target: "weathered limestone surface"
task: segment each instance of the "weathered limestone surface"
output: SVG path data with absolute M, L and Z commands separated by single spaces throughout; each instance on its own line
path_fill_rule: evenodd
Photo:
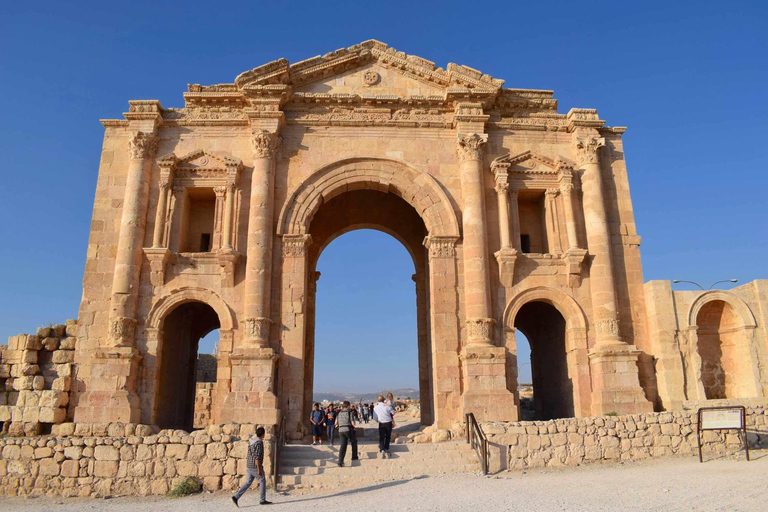
M 696 414 L 695 410 L 685 410 L 622 416 L 615 416 L 561 419 L 548 421 L 501 423 L 484 423 L 482 427 L 491 444 L 492 470 L 506 469 L 513 470 L 533 468 L 574 466 L 602 461 L 626 461 L 677 455 L 691 456 L 698 454 Z M 744 446 L 737 431 L 719 431 L 707 430 L 702 433 L 703 456 L 707 458 L 733 452 Z M 747 407 L 747 434 L 750 447 L 768 447 L 768 406 L 764 402 Z
M 768 283 L 761 279 L 728 291 L 672 293 L 668 283 L 644 282 L 623 143 L 624 127 L 609 127 L 594 109 L 576 108 L 560 114 L 552 91 L 504 88 L 504 82 L 465 66 L 449 64 L 444 68 L 372 40 L 294 64 L 282 58 L 238 75 L 231 84 L 189 85 L 182 108 L 165 108 L 156 100 L 131 100 L 123 119 L 102 120 L 105 130 L 76 333 L 16 337 L 0 357 L 0 424 L 10 433 L 31 435 L 63 421 L 96 426 L 118 422 L 187 430 L 210 423 L 278 425 L 284 417 L 288 438 L 306 437 L 314 377 L 314 330 L 320 254 L 335 238 L 352 229 L 373 228 L 394 235 L 414 258 L 422 422 L 446 431 L 472 412 L 480 422 L 520 419 L 516 332 L 524 332 L 531 343 L 534 396 L 544 397 L 535 413 L 542 419 L 678 410 L 689 400 L 745 399 L 768 396 Z M 196 389 L 194 376 L 198 340 L 216 328 L 220 336 L 214 383 Z M 106 473 L 114 461 L 100 461 L 99 470 Z
M 245 479 L 248 441 L 253 434 L 253 426 L 237 425 L 211 425 L 207 429 L 191 432 L 166 430 L 156 431 L 142 425 L 116 423 L 91 425 L 66 423 L 55 426 L 52 437 L 0 438 L 0 495 L 33 496 L 94 497 L 131 495 L 164 495 L 181 478 L 191 476 L 198 479 L 206 491 L 229 490 L 238 488 Z M 265 436 L 265 470 L 267 475 L 272 475 L 273 453 L 271 435 Z M 268 486 L 274 486 L 272 478 L 268 476 Z

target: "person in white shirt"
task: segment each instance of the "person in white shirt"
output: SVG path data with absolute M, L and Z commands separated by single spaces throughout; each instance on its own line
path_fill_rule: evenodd
M 373 412 L 374 420 L 378 422 L 379 430 L 379 449 L 383 459 L 391 456 L 390 451 L 390 445 L 392 429 L 394 425 L 394 419 L 395 411 L 393 407 L 385 402 L 383 395 L 379 395 L 378 400 Z

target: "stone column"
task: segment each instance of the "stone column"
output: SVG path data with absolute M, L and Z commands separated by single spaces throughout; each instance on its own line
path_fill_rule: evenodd
M 159 140 L 154 134 L 138 131 L 129 141 L 130 157 L 124 195 L 120 229 L 116 253 L 112 289 L 108 342 L 108 346 L 133 346 L 136 322 L 135 315 L 142 258 L 142 248 L 146 225 L 146 215 L 148 200 L 149 177 L 151 173 L 152 162 Z
M 590 269 L 590 283 L 592 299 L 593 317 L 595 324 L 597 345 L 605 346 L 623 343 L 619 332 L 618 309 L 612 263 L 611 241 L 604 198 L 598 153 L 599 149 L 605 145 L 605 139 L 597 137 L 578 139 L 576 146 L 579 157 L 579 164 L 582 171 L 582 183 L 586 231 L 589 252 L 592 257 Z
M 274 207 L 274 180 L 275 160 L 280 148 L 280 138 L 274 133 L 264 130 L 253 132 L 251 140 L 253 149 L 253 167 L 249 211 L 246 270 L 245 277 L 244 326 L 245 336 L 244 343 L 246 347 L 268 347 L 271 323 L 270 308 L 273 227 Z
M 518 253 L 521 252 L 521 235 L 520 228 L 519 209 L 518 202 L 519 190 L 513 187 L 509 192 L 511 220 L 511 229 L 512 247 L 518 251 Z
M 595 336 L 595 344 L 589 354 L 592 385 L 592 414 L 601 415 L 612 413 L 622 415 L 653 411 L 653 406 L 646 398 L 643 390 L 640 386 L 637 363 L 640 352 L 634 345 L 625 343 L 621 338 L 612 262 L 611 237 L 607 217 L 598 152 L 605 143 L 604 138 L 588 135 L 576 139 L 576 149 L 582 174 L 582 187 L 584 199 L 585 224 L 589 253 L 592 257 L 590 269 L 590 288 L 592 303 L 592 319 Z
M 233 201 L 235 190 L 235 183 L 228 183 L 226 187 L 226 192 L 224 211 L 222 235 L 222 241 L 221 248 L 227 250 L 232 250 L 232 231 L 233 209 Z
M 575 200 L 575 190 L 573 182 L 573 167 L 566 163 L 562 160 L 558 159 L 557 164 L 560 175 L 560 192 L 563 198 L 568 246 L 564 257 L 566 262 L 569 286 L 573 288 L 578 287 L 580 284 L 582 262 L 584 261 L 587 251 L 579 246 L 576 224 L 576 214 L 574 210 Z
M 548 242 L 548 252 L 551 254 L 562 254 L 562 249 L 560 241 L 558 221 L 556 198 L 559 192 L 558 189 L 547 189 L 545 192 L 545 205 L 546 227 Z
M 497 260 L 499 268 L 499 278 L 501 283 L 507 288 L 513 287 L 514 281 L 514 268 L 518 253 L 518 249 L 512 246 L 510 227 L 509 182 L 508 171 L 510 163 L 503 163 L 495 162 L 492 166 L 492 170 L 496 184 L 495 189 L 497 194 L 500 240 L 500 250 L 494 254 Z M 517 213 L 515 203 L 515 215 Z M 519 233 L 517 237 L 519 243 Z
M 170 192 L 170 181 L 161 181 L 159 191 L 158 205 L 156 215 L 152 248 L 159 248 L 163 247 L 163 237 L 165 230 L 165 226 L 167 211 L 168 196 Z
M 437 428 L 448 429 L 457 421 L 462 421 L 462 391 L 460 351 L 458 277 L 456 251 L 455 247 L 459 237 L 452 236 L 427 236 L 424 241 L 429 257 L 428 267 L 429 275 L 428 283 L 429 305 L 429 334 L 432 350 L 432 399 L 434 415 L 433 420 Z
M 311 236 L 302 234 L 282 235 L 283 256 L 282 261 L 281 327 L 279 380 L 280 408 L 286 419 L 286 435 L 293 439 L 301 439 L 308 431 L 308 410 L 304 409 L 311 401 L 305 402 L 307 390 L 306 358 L 308 353 L 313 354 L 313 347 L 307 347 L 307 320 L 307 303 L 310 277 L 308 265 L 308 248 L 312 241 Z
M 472 133 L 460 136 L 457 142 L 457 150 L 460 166 L 463 203 L 462 219 L 464 271 L 464 292 L 468 340 L 468 344 L 492 344 L 494 321 L 491 317 L 491 302 L 485 207 L 484 197 L 483 162 L 483 151 L 488 136 Z

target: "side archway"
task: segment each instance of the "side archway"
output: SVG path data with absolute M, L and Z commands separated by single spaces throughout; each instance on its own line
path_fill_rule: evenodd
M 224 300 L 217 294 L 213 291 L 197 287 L 183 287 L 172 290 L 165 294 L 160 296 L 154 303 L 147 317 L 146 329 L 161 329 L 163 321 L 168 314 L 179 305 L 190 302 L 201 302 L 207 304 L 215 311 L 219 318 L 221 325 L 220 329 L 228 331 L 233 330 L 235 323 L 234 315 Z
M 299 185 L 287 200 L 278 220 L 278 235 L 306 235 L 312 218 L 323 203 L 344 192 L 362 189 L 378 190 L 395 194 L 410 204 L 422 218 L 431 236 L 459 236 L 459 224 L 455 212 L 447 195 L 433 177 L 426 173 L 414 169 L 404 163 L 393 160 L 372 157 L 368 158 L 363 157 L 344 160 L 333 163 L 317 171 Z
M 743 300 L 732 293 L 720 290 L 713 290 L 700 294 L 691 305 L 688 317 L 688 326 L 691 368 L 699 399 L 721 399 L 758 397 L 761 390 L 757 348 L 755 345 L 754 334 L 756 323 L 752 312 Z
M 517 377 L 517 346 L 516 333 L 518 328 L 524 332 L 531 345 L 531 363 L 534 391 L 535 413 L 537 419 L 573 416 L 581 417 L 591 415 L 591 390 L 586 329 L 586 316 L 573 298 L 556 289 L 545 287 L 535 287 L 521 292 L 508 303 L 504 316 L 505 340 L 507 351 L 507 388 L 519 396 Z

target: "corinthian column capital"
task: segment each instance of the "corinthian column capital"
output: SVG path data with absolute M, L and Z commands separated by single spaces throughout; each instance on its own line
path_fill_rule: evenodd
M 255 158 L 267 158 L 271 159 L 275 157 L 280 149 L 281 143 L 281 138 L 274 133 L 264 130 L 260 130 L 252 134 L 251 141 Z
M 456 147 L 459 160 L 461 162 L 472 160 L 480 160 L 482 159 L 484 147 L 487 142 L 488 135 L 486 134 L 469 133 L 471 134 L 460 135 L 457 141 L 457 145 Z
M 579 165 L 582 166 L 586 164 L 598 162 L 598 152 L 600 148 L 605 146 L 605 139 L 601 137 L 589 137 L 576 140 L 576 151 Z
M 152 158 L 156 152 L 159 140 L 156 136 L 142 132 L 138 132 L 128 141 L 132 159 L 139 159 Z

